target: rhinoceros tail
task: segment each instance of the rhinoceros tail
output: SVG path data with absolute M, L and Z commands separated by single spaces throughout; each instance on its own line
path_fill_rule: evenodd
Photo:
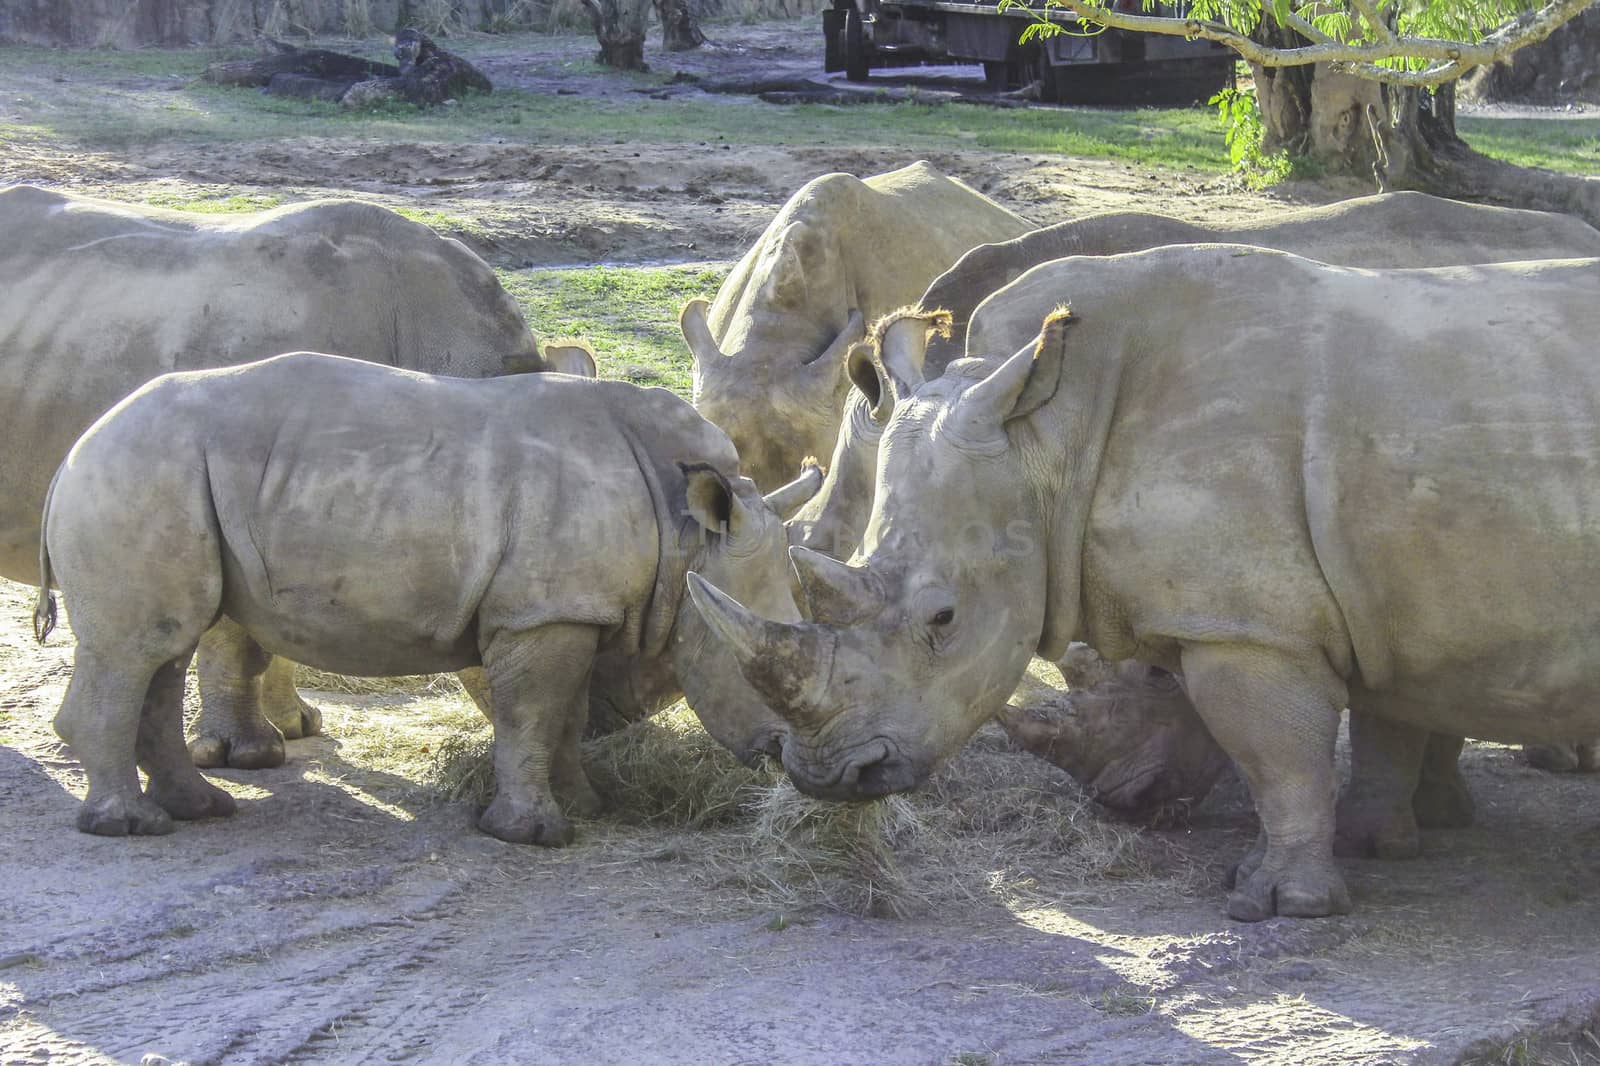
M 49 557 L 47 542 L 47 529 L 50 504 L 61 471 L 58 467 L 47 493 L 41 517 L 39 559 L 40 563 L 40 590 L 33 616 L 33 627 L 36 641 L 41 644 L 45 642 L 57 624 L 58 612 L 55 597 L 51 587 L 54 576 Z

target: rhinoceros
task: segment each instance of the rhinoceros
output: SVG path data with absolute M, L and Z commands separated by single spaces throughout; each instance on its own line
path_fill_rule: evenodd
M 690 300 L 680 316 L 683 335 L 694 360 L 694 401 L 698 409 L 733 438 L 747 473 L 766 489 L 789 479 L 806 455 L 826 455 L 835 440 L 845 389 L 844 358 L 850 344 L 864 336 L 866 322 L 918 298 L 931 280 L 976 244 L 1010 239 L 1032 228 L 1031 223 L 924 162 L 863 179 L 840 173 L 819 176 L 794 193 L 710 301 Z
M 542 359 L 518 307 L 485 263 L 467 248 L 385 209 L 352 201 L 321 201 L 237 216 L 197 216 L 20 186 L 0 191 L 0 413 L 0 576 L 29 583 L 37 578 L 39 518 L 49 480 L 77 437 L 102 413 L 145 382 L 166 371 L 231 365 L 301 348 L 315 348 L 413 369 L 471 378 L 542 369 L 584 370 L 587 354 L 572 344 L 557 343 L 546 349 L 560 365 Z M 276 766 L 284 759 L 283 737 L 317 731 L 318 715 L 295 694 L 290 661 L 270 662 L 238 628 L 225 620 L 200 643 L 199 666 L 204 703 L 195 752 L 207 765 Z
M 966 353 L 968 322 L 980 302 L 1040 263 L 1072 256 L 1107 256 L 1172 244 L 1233 243 L 1277 249 L 1335 264 L 1376 268 L 1406 268 L 1600 255 L 1600 231 L 1569 215 L 1468 204 L 1413 191 L 1360 197 L 1244 223 L 1200 224 L 1144 212 L 1119 212 L 1091 215 L 1038 229 L 1009 240 L 974 247 L 932 281 L 915 303 L 922 308 L 950 312 L 949 326 L 934 333 L 907 372 L 931 378 Z M 831 454 L 823 487 L 799 513 L 792 532 L 795 542 L 845 559 L 856 549 L 870 509 L 878 439 L 894 405 L 894 395 L 879 391 L 870 344 L 855 347 L 846 369 L 852 382 L 838 435 L 820 455 Z
M 910 345 L 861 346 L 850 356 L 851 394 L 822 489 L 799 513 L 792 527 L 794 542 L 846 559 L 856 549 L 870 509 L 879 436 L 895 404 L 895 390 L 880 388 L 873 357 L 898 364 L 889 368 L 904 381 L 936 375 L 966 347 L 969 320 L 982 299 L 1042 262 L 1071 255 L 1106 255 L 1183 242 L 1250 243 L 1350 266 L 1410 267 L 1600 255 L 1600 232 L 1572 216 L 1464 204 L 1411 191 L 1360 198 L 1244 224 L 1202 225 L 1140 212 L 1094 215 L 1044 228 L 1007 242 L 976 247 L 930 285 L 919 306 L 949 311 L 948 321 Z M 1137 816 L 1172 800 L 1203 798 L 1225 763 L 1178 685 L 1139 663 L 1084 687 L 1057 722 L 1059 736 L 1018 710 L 1003 712 L 1001 721 L 1021 744 L 1064 765 L 1111 809 Z M 1340 806 L 1341 850 L 1401 858 L 1420 852 L 1419 827 L 1469 824 L 1474 804 L 1454 763 L 1462 746 L 1459 737 L 1432 738 L 1420 784 L 1385 779 L 1386 754 L 1371 749 L 1374 732 L 1357 725 L 1353 775 Z M 1581 765 L 1582 751 L 1530 748 L 1530 758 L 1540 764 Z M 1009 336 L 983 346 L 981 352 L 1012 351 L 1027 338 Z M 1396 743 L 1402 735 L 1391 727 L 1381 736 Z
M 184 669 L 202 637 L 220 616 L 228 618 L 268 651 L 339 673 L 369 675 L 483 669 L 494 732 L 497 793 L 478 825 L 503 841 L 560 845 L 573 833 L 551 790 L 586 811 L 595 799 L 577 758 L 591 667 L 601 652 L 665 657 L 711 733 L 742 758 L 765 746 L 775 723 L 684 598 L 687 569 L 705 568 L 778 617 L 799 618 L 790 595 L 783 525 L 749 479 L 738 477 L 738 458 L 727 437 L 667 390 L 548 374 L 475 381 L 426 375 L 328 355 L 293 353 L 234 368 L 164 374 L 112 408 L 74 445 L 51 484 L 43 523 L 36 633 L 47 637 L 55 612 L 51 578 L 62 588 L 77 637 L 74 670 L 55 726 L 88 772 L 89 793 L 77 820 L 80 830 L 105 835 L 165 833 L 173 819 L 229 814 L 234 801 L 199 775 L 183 744 L 181 698 Z M 140 793 L 136 764 L 149 774 L 149 793 Z
M 691 574 L 694 602 L 738 657 L 746 678 L 790 724 L 781 757 L 796 786 L 811 794 L 845 799 L 888 794 L 917 784 L 1006 701 L 1033 654 L 1057 660 L 1072 641 L 1181 673 L 1202 718 L 1247 779 L 1263 833 L 1236 871 L 1227 911 L 1238 919 L 1345 912 L 1350 899 L 1331 852 L 1335 829 L 1333 747 L 1342 708 L 1421 731 L 1565 744 L 1599 733 L 1600 527 L 1586 518 L 1600 505 L 1600 259 L 1385 271 L 1342 268 L 1256 247 L 1176 246 L 1092 261 L 1069 289 L 1055 283 L 1074 258 L 1033 270 L 989 299 L 979 318 L 1016 311 L 1019 332 L 1046 295 L 1059 305 L 1032 342 L 1005 359 L 960 360 L 898 400 L 880 451 L 877 493 L 859 561 L 847 564 L 797 546 L 791 550 L 814 622 L 771 621 Z

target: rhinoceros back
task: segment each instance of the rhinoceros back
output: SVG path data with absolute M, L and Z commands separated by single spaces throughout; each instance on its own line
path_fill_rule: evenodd
M 147 380 L 167 371 L 230 365 L 298 349 L 314 349 L 412 368 L 478 377 L 500 373 L 505 359 L 534 352 L 526 324 L 487 266 L 461 246 L 381 208 L 345 202 L 317 202 L 248 215 L 199 218 L 161 209 L 115 204 L 27 187 L 0 190 L 0 227 L 11 237 L 0 248 L 0 426 L 0 575 L 32 582 L 39 513 L 49 479 L 72 443 L 95 418 Z

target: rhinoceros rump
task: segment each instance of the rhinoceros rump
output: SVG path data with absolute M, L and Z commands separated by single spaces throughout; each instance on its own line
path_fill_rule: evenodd
M 382 208 L 350 201 L 323 201 L 237 216 L 197 216 L 20 186 L 0 192 L 0 371 L 0 576 L 29 583 L 37 578 L 39 518 L 50 479 L 73 443 L 96 418 L 139 386 L 163 372 L 230 365 L 310 347 L 426 372 L 476 378 L 546 368 L 516 304 L 484 262 L 462 245 Z M 204 706 L 195 753 L 210 765 L 275 766 L 284 759 L 283 736 L 316 731 L 316 713 L 294 693 L 291 661 L 275 662 L 226 619 L 200 643 L 199 668 Z
M 783 762 L 802 790 L 847 799 L 911 787 L 1005 703 L 1033 653 L 1057 660 L 1072 640 L 1181 673 L 1203 720 L 1246 777 L 1263 823 L 1263 837 L 1240 865 L 1228 912 L 1240 919 L 1345 911 L 1349 899 L 1334 860 L 1334 741 L 1341 708 L 1416 729 L 1513 741 L 1571 742 L 1600 733 L 1600 601 L 1600 528 L 1586 518 L 1600 505 L 1600 259 L 1396 271 L 1358 271 L 1240 245 L 1175 246 L 1097 261 L 1054 297 L 1082 316 L 1051 315 L 1039 339 L 1003 362 L 963 359 L 898 403 L 884 435 L 875 504 L 857 565 L 796 548 L 809 601 L 836 607 L 801 626 L 765 620 L 691 577 L 696 604 L 738 655 L 748 680 L 791 724 Z M 992 314 L 1034 315 L 1042 288 L 1079 259 L 1032 271 L 990 300 Z M 995 531 L 994 514 L 1021 524 Z
M 594 802 L 577 757 L 589 675 L 598 652 L 665 658 L 714 737 L 745 758 L 766 745 L 776 725 L 693 611 L 681 611 L 685 570 L 706 567 L 781 618 L 798 619 L 788 587 L 783 525 L 749 480 L 737 476 L 737 455 L 724 435 L 668 391 L 549 374 L 477 381 L 422 375 L 337 357 L 297 353 L 235 368 L 166 375 L 144 386 L 101 418 L 71 450 L 52 484 L 46 510 L 39 631 L 48 632 L 51 571 L 65 594 L 78 640 L 73 676 L 56 723 L 90 778 L 79 828 L 108 835 L 166 832 L 170 819 L 229 814 L 233 801 L 198 774 L 182 741 L 181 680 L 198 640 L 222 616 L 266 649 L 328 670 L 359 675 L 452 671 L 482 665 L 494 731 L 498 794 L 479 826 L 505 841 L 561 844 L 572 834 L 550 787 L 582 809 Z M 136 763 L 150 775 L 149 795 L 139 794 Z
M 1029 231 L 1030 223 L 924 162 L 864 179 L 834 173 L 814 179 L 794 194 L 731 273 L 711 303 L 695 300 L 685 308 L 680 325 L 694 361 L 695 407 L 732 437 L 748 475 L 768 489 L 790 477 L 805 455 L 827 455 L 835 440 L 845 391 L 844 358 L 850 344 L 862 336 L 867 321 L 918 298 L 930 281 L 976 244 L 1009 239 Z

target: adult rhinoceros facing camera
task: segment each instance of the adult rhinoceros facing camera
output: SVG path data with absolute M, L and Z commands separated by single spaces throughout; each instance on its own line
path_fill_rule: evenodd
M 880 322 L 872 345 L 854 350 L 847 368 L 854 384 L 822 490 L 802 510 L 792 528 L 795 542 L 845 560 L 857 549 L 870 512 L 879 440 L 899 394 L 940 373 L 971 344 L 971 355 L 999 360 L 1031 340 L 1043 315 L 1096 268 L 1101 257 L 1178 243 L 1235 243 L 1277 249 L 1348 267 L 1406 268 L 1600 255 L 1600 231 L 1569 215 L 1467 204 L 1411 191 L 1359 198 L 1243 223 L 1201 224 L 1133 211 L 1092 215 L 1039 229 L 1009 241 L 973 248 L 928 287 L 918 306 L 950 312 L 937 331 Z M 1061 765 L 1110 809 L 1137 817 L 1170 800 L 1203 798 L 1226 761 L 1179 687 L 1163 672 L 1132 663 L 1126 671 L 1068 696 L 1072 713 L 1056 717 L 1061 736 L 1023 715 L 1003 715 L 1001 720 L 1016 741 Z M 1375 726 L 1357 716 L 1352 723 L 1352 773 L 1338 808 L 1341 851 L 1409 857 L 1421 851 L 1419 828 L 1469 825 L 1473 810 L 1471 795 L 1454 764 L 1463 743 L 1458 736 L 1409 736 L 1393 723 Z M 1010 293 L 996 314 L 978 310 L 989 296 L 1034 268 L 1055 259 L 1058 265 L 1032 274 L 1033 309 L 1024 308 L 1020 291 Z M 1396 778 L 1392 766 L 1413 757 L 1418 746 L 1425 747 L 1420 781 Z M 1563 748 L 1530 748 L 1530 758 L 1561 756 Z
M 0 196 L 0 425 L 0 576 L 29 583 L 37 579 L 39 520 L 50 479 L 76 439 L 96 418 L 137 388 L 163 372 L 229 366 L 298 349 L 315 349 L 415 370 L 473 378 L 548 368 L 515 302 L 486 263 L 463 245 L 383 208 L 352 201 L 319 201 L 235 216 L 198 216 L 17 185 Z M 284 760 L 284 737 L 317 730 L 317 715 L 294 692 L 291 662 L 271 659 L 236 627 L 224 621 L 202 641 L 198 666 L 204 704 L 194 753 L 208 765 L 269 766 Z M 583 370 L 583 354 L 572 344 L 551 348 L 564 370 Z
M 709 303 L 696 299 L 684 309 L 680 325 L 694 361 L 695 407 L 732 437 L 746 473 L 766 490 L 790 479 L 805 455 L 827 456 L 833 447 L 847 384 L 843 365 L 849 346 L 864 335 L 866 322 L 916 299 L 933 279 L 973 246 L 1017 237 L 1032 227 L 1027 221 L 922 161 L 894 171 L 862 179 L 846 174 L 826 174 L 806 184 L 791 197 Z
M 1571 742 L 1600 733 L 1600 666 L 1592 641 L 1600 625 L 1600 528 L 1586 518 L 1600 506 L 1600 259 L 1399 271 L 1353 270 L 1244 246 L 1175 246 L 1099 261 L 1080 287 L 1057 294 L 1082 318 L 1052 314 L 1038 339 L 1004 361 L 961 360 L 899 401 L 885 431 L 876 497 L 858 565 L 792 550 L 815 621 L 800 625 L 765 619 L 691 576 L 696 604 L 737 654 L 747 678 L 790 723 L 782 759 L 799 788 L 835 798 L 877 795 L 915 785 L 1004 704 L 1033 653 L 1057 660 L 1072 640 L 1181 673 L 1202 718 L 1247 778 L 1264 833 L 1239 868 L 1228 911 L 1238 919 L 1344 912 L 1350 900 L 1334 860 L 1334 742 L 1341 708 L 1422 730 L 1513 741 Z M 990 303 L 1019 290 L 1027 314 L 1037 313 L 1027 274 Z
M 200 639 L 220 614 L 272 652 L 339 673 L 374 676 L 482 668 L 495 738 L 496 798 L 479 820 L 483 830 L 508 841 L 561 845 L 572 830 L 551 789 L 581 812 L 596 802 L 577 757 L 591 668 L 599 652 L 664 659 L 711 734 L 747 760 L 779 729 L 695 612 L 684 609 L 684 575 L 691 566 L 712 573 L 777 617 L 798 618 L 789 589 L 783 523 L 745 477 L 727 437 L 666 390 L 546 374 L 477 381 L 417 374 L 337 357 L 299 352 L 232 369 L 168 374 L 144 386 L 98 421 L 74 446 L 51 485 L 45 516 L 38 632 L 46 635 L 55 610 L 48 590 L 52 572 L 64 593 L 78 640 L 73 673 L 56 725 L 90 779 L 79 828 L 108 835 L 166 832 L 171 819 L 230 814 L 234 801 L 199 775 L 183 745 L 181 696 L 184 670 Z M 149 774 L 149 792 L 141 795 L 136 765 Z

